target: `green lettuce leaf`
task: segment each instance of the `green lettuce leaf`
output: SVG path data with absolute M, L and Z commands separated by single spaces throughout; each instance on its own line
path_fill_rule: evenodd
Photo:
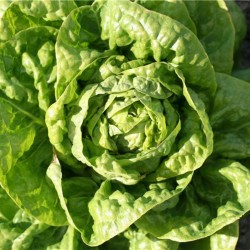
M 1 186 L 0 188 L 0 200 L 1 204 L 0 211 L 0 223 L 4 223 L 9 221 L 12 220 L 15 214 L 19 209 L 13 201 L 7 194 L 3 188 Z
M 234 27 L 235 31 L 235 42 L 234 49 L 235 53 L 237 53 L 241 50 L 241 46 L 244 39 L 247 31 L 246 18 L 243 13 L 240 7 L 236 2 L 237 1 L 230 0 L 226 0 L 225 3 L 230 13 Z
M 58 202 L 58 198 L 52 185 L 46 178 L 46 169 L 53 158 L 53 149 L 48 139 L 47 132 L 44 121 L 44 113 L 53 100 L 53 89 L 55 62 L 54 47 L 55 37 L 57 33 L 55 29 L 47 27 L 37 27 L 28 29 L 20 32 L 7 42 L 4 47 L 0 47 L 0 112 L 0 153 L 1 157 L 0 164 L 0 182 L 3 187 L 16 203 L 26 211 L 42 221 L 52 225 L 66 225 L 65 216 Z M 42 31 L 43 36 L 39 35 Z
M 0 8 L 2 8 L 2 12 L 0 14 L 0 42 L 7 41 L 20 31 L 25 30 L 32 27 L 45 26 L 50 26 L 55 28 L 59 28 L 64 20 L 72 10 L 78 7 L 78 5 L 89 5 L 93 1 L 83 1 L 62 0 L 53 1 L 55 0 L 44 1 L 38 0 L 34 1 L 32 0 L 28 0 L 22 1 L 15 0 L 11 1 L 0 1 Z
M 4 190 L 1 186 L 0 189 L 0 199 L 1 203 L 0 208 L 0 249 L 10 250 L 14 249 L 16 250 L 33 249 L 46 250 L 48 246 L 53 245 L 61 240 L 66 230 L 66 227 L 52 227 L 41 223 L 33 217 L 32 217 L 17 206 Z
M 226 3 L 222 0 L 216 0 L 202 1 L 196 0 L 198 1 L 184 1 L 188 9 L 190 15 L 192 19 L 195 24 L 197 31 L 197 36 L 204 47 L 215 69 L 215 71 L 230 74 L 232 70 L 233 64 L 235 41 L 235 31 L 231 16 L 228 12 Z
M 20 32 L 4 44 L 5 46 L 0 47 L 0 89 L 1 87 L 0 93 L 1 97 L 9 101 L 23 110 L 29 110 L 39 118 L 40 114 L 44 117 L 44 113 L 48 108 L 54 99 L 53 91 L 55 79 L 55 69 L 56 71 L 54 45 L 57 33 L 56 29 L 49 27 L 33 27 Z M 43 36 L 40 35 L 42 32 Z M 42 109 L 43 115 L 41 112 Z
M 1 1 L 0 10 L 0 19 L 1 19 L 6 10 L 9 6 L 11 4 L 12 0 L 3 0 Z
M 115 4 L 111 1 L 97 1 L 94 5 L 81 7 L 72 11 L 59 30 L 56 52 L 58 64 L 57 81 L 55 86 L 56 100 L 46 112 L 46 120 L 50 141 L 55 148 L 59 161 L 51 164 L 47 174 L 54 184 L 69 223 L 80 231 L 84 242 L 91 246 L 97 246 L 122 232 L 144 215 L 148 211 L 162 203 L 167 203 L 183 191 L 190 181 L 193 171 L 200 168 L 212 151 L 213 137 L 206 110 L 205 102 L 207 94 L 213 95 L 216 87 L 213 69 L 205 52 L 194 34 L 183 25 L 171 18 L 146 9 L 135 3 L 126 0 Z M 78 188 L 69 188 L 73 183 L 67 184 L 67 178 L 64 174 L 65 165 L 75 173 L 82 171 L 81 178 L 91 178 L 81 180 L 92 187 L 98 182 L 98 188 L 86 188 L 92 192 L 85 193 L 77 181 Z M 136 32 L 127 24 L 128 20 L 135 23 Z M 164 26 L 158 26 L 155 20 L 160 19 Z M 145 42 L 138 36 L 139 32 L 145 36 Z M 77 198 L 73 199 L 77 192 L 72 190 L 81 190 Z M 118 21 L 121 28 L 116 31 L 115 27 Z M 89 20 L 87 25 L 81 25 L 83 20 Z M 174 32 L 168 33 L 169 28 L 174 28 Z M 147 20 L 147 13 L 150 13 L 151 19 Z M 113 15 L 122 11 L 122 15 Z M 139 196 L 138 193 L 137 189 L 141 189 Z M 142 24 L 138 23 L 137 16 Z
M 233 58 L 234 52 L 239 46 L 244 36 L 244 20 L 241 11 L 235 3 L 230 1 L 225 2 L 221 0 L 213 1 L 215 0 L 205 1 L 184 1 L 178 0 L 174 1 L 170 0 L 154 1 L 137 0 L 135 2 L 149 9 L 170 17 L 178 21 L 195 33 L 203 45 L 216 71 L 230 74 L 233 66 Z M 240 25 L 238 25 L 238 18 L 241 18 Z M 228 12 L 228 7 L 230 7 L 230 15 Z
M 0 3 L 0 223 L 0 249 L 12 250 L 35 249 L 41 250 L 90 249 L 100 250 L 155 249 L 183 250 L 187 249 L 222 250 L 234 250 L 238 236 L 238 220 L 250 210 L 249 187 L 250 174 L 249 83 L 230 76 L 236 55 L 244 34 L 244 21 L 239 10 L 233 2 L 215 1 L 184 1 L 180 0 L 148 1 L 144 0 L 48 1 L 14 1 Z M 235 75 L 247 79 L 247 72 L 235 71 Z M 239 17 L 239 27 L 235 26 Z
M 233 71 L 233 76 L 242 80 L 250 83 L 250 69 L 248 68 L 244 69 L 240 69 Z
M 141 250 L 145 249 L 152 250 L 176 250 L 180 249 L 179 247 L 180 243 L 168 240 L 163 240 L 155 238 L 154 236 L 147 233 L 142 230 L 135 230 L 129 229 L 129 230 L 125 232 L 125 237 L 128 238 L 129 242 L 129 250 Z
M 180 0 L 167 0 L 157 1 L 139 0 L 135 0 L 135 2 L 150 10 L 157 12 L 170 17 L 178 21 L 188 28 L 194 33 L 196 34 L 197 32 L 196 27 L 190 16 L 187 8 L 184 1 Z
M 158 61 L 164 61 L 166 60 L 181 69 L 185 78 L 188 83 L 212 94 L 214 93 L 216 86 L 214 79 L 214 72 L 207 56 L 203 48 L 194 34 L 183 25 L 167 16 L 160 15 L 153 11 L 150 11 L 150 20 L 147 20 L 148 10 L 137 4 L 127 1 L 120 1 L 118 4 L 113 1 L 97 1 L 92 7 L 83 7 L 72 11 L 61 27 L 59 33 L 57 46 L 58 64 L 58 77 L 56 87 L 56 93 L 57 99 L 62 94 L 66 87 L 74 78 L 84 76 L 86 81 L 86 75 L 90 74 L 95 68 L 96 63 L 99 67 L 103 60 L 113 54 L 119 54 L 119 47 L 125 47 L 121 54 L 128 54 L 128 59 L 140 59 Z M 81 20 L 88 18 L 90 25 L 86 26 L 81 26 Z M 133 28 L 126 24 L 134 22 Z M 119 30 L 115 28 L 118 22 L 120 26 Z M 122 13 L 122 15 L 115 15 L 115 13 Z
M 209 237 L 195 241 L 180 244 L 180 246 L 177 250 L 190 250 L 188 249 L 197 250 L 201 250 L 199 249 L 206 250 L 215 250 L 219 248 L 221 250 L 234 250 L 236 249 L 236 245 L 238 240 L 239 230 L 238 222 L 235 222 L 225 227 L 218 231 L 214 234 Z
M 226 158 L 239 159 L 243 159 L 250 156 L 250 98 L 249 100 L 250 87 L 249 83 L 227 75 L 218 73 L 216 76 L 218 85 L 218 89 L 214 101 L 213 108 L 211 112 L 210 118 L 215 137 L 213 155 L 220 155 Z
M 124 235 L 129 241 L 129 247 L 126 249 L 133 250 L 145 249 L 152 250 L 201 250 L 199 249 L 206 250 L 214 250 L 218 249 L 225 250 L 235 250 L 235 247 L 238 240 L 238 236 L 239 232 L 238 227 L 238 221 L 223 228 L 212 235 L 198 240 L 183 243 L 170 240 L 163 239 L 159 239 L 150 234 L 145 231 L 131 228 L 124 233 Z
M 0 151 L 1 155 L 0 168 L 0 182 L 3 187 L 17 204 L 29 213 L 42 221 L 52 225 L 63 225 L 66 223 L 63 211 L 60 208 L 57 196 L 53 188 L 46 178 L 46 169 L 53 157 L 53 150 L 47 138 L 47 133 L 46 129 L 37 125 L 28 117 L 24 115 L 2 99 L 0 99 L 1 120 L 0 125 L 1 130 L 0 137 Z
M 137 227 L 151 234 L 160 239 L 168 239 L 179 242 L 185 242 L 200 239 L 212 235 L 225 226 L 235 222 L 245 214 L 249 209 L 249 200 L 248 195 L 249 191 L 249 170 L 239 163 L 228 160 L 217 160 L 209 163 L 195 172 L 193 180 L 179 197 L 179 201 L 172 207 L 158 211 L 152 209 L 135 223 Z
M 97 246 L 112 238 L 125 230 L 148 211 L 163 202 L 166 202 L 180 193 L 187 186 L 191 179 L 193 173 L 189 173 L 172 180 L 167 181 L 157 184 L 139 184 L 131 188 L 114 183 L 107 180 L 102 182 L 100 188 L 96 191 L 95 183 L 88 178 L 76 179 L 70 181 L 70 179 L 63 181 L 63 176 L 59 162 L 57 160 L 52 163 L 48 169 L 47 174 L 54 184 L 60 199 L 61 205 L 65 212 L 69 223 L 75 227 L 81 234 L 83 241 L 90 246 Z M 78 188 L 73 188 L 75 186 Z
M 10 39 L 16 34 L 20 31 L 24 30 L 28 28 L 37 26 L 41 25 L 41 26 L 45 25 L 46 22 L 39 18 L 27 15 L 22 12 L 18 4 L 13 2 L 6 9 L 2 16 L 0 20 L 1 33 L 0 34 L 0 42 L 4 42 Z M 2 0 L 1 3 L 2 5 Z

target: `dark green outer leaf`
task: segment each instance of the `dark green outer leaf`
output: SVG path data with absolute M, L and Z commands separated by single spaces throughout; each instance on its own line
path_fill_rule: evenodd
M 249 83 L 250 83 L 250 69 L 248 68 L 244 69 L 235 70 L 233 73 L 233 76 Z
M 230 13 L 232 21 L 234 26 L 235 32 L 235 41 L 234 50 L 236 53 L 240 51 L 241 50 L 241 46 L 246 34 L 247 30 L 246 20 L 245 16 L 240 7 L 234 0 L 227 0 L 225 2 Z
M 190 15 L 195 24 L 197 31 L 197 36 L 200 41 L 204 47 L 215 69 L 215 71 L 230 74 L 232 70 L 233 64 L 234 51 L 235 41 L 235 31 L 232 20 L 224 0 L 218 0 L 202 1 L 198 0 L 196 1 L 184 1 L 188 9 Z
M 250 85 L 249 83 L 227 75 L 217 73 L 216 75 L 218 86 L 218 90 L 216 94 L 210 118 L 215 136 L 214 155 L 220 155 L 227 158 L 240 159 L 246 158 L 250 156 Z

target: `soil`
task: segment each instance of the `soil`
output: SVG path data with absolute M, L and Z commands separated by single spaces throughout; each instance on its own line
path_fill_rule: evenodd
M 249 250 L 250 248 L 250 216 L 248 216 L 246 217 L 241 219 L 240 222 L 240 235 L 236 248 L 236 250 Z
M 243 12 L 244 13 L 246 18 L 247 24 L 248 29 L 247 32 L 244 42 L 242 46 L 241 62 L 241 66 L 244 68 L 246 68 L 250 67 L 250 1 L 248 0 L 240 1 L 236 0 L 236 1 L 241 8 Z M 249 248 L 250 250 L 250 247 Z

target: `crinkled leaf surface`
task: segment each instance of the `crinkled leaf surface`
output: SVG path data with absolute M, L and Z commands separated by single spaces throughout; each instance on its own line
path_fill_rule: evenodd
M 174 250 L 195 249 L 214 250 L 219 248 L 225 250 L 234 249 L 238 233 L 236 221 L 250 209 L 249 188 L 248 119 L 248 106 L 249 84 L 223 74 L 215 74 L 213 70 L 230 73 L 234 51 L 240 42 L 243 29 L 242 21 L 236 28 L 233 5 L 229 5 L 229 12 L 223 0 L 213 1 L 125 1 L 97 0 L 91 5 L 92 1 L 16 1 L 3 9 L 0 27 L 0 103 L 0 184 L 0 244 L 3 249 L 111 249 L 169 249 Z M 222 160 L 222 156 L 233 160 Z
M 129 48 L 133 53 L 134 59 L 148 59 L 152 57 L 157 61 L 167 60 L 180 68 L 188 82 L 193 85 L 198 85 L 214 94 L 215 85 L 212 68 L 207 56 L 194 34 L 178 22 L 168 16 L 160 15 L 152 11 L 150 12 L 138 4 L 127 1 L 120 1 L 118 4 L 113 1 L 98 1 L 94 6 L 79 8 L 72 12 L 62 26 L 59 34 L 57 47 L 58 61 L 58 77 L 56 93 L 58 98 L 63 91 L 68 83 L 75 77 L 81 74 L 89 66 L 105 57 L 109 56 L 112 51 L 119 47 Z M 81 26 L 81 19 L 88 18 L 90 25 L 86 26 Z M 134 22 L 133 27 L 127 24 Z M 115 28 L 119 22 L 119 29 Z M 76 46 L 69 46 L 69 44 L 75 44 Z M 126 50 L 122 53 L 126 54 Z M 151 18 L 147 19 L 148 15 Z M 143 41 L 140 40 L 143 36 Z M 74 60 L 69 59 L 74 58 Z
M 65 224 L 64 214 L 60 209 L 57 197 L 55 191 L 46 178 L 46 168 L 52 159 L 52 149 L 47 138 L 47 133 L 45 128 L 39 128 L 30 118 L 25 116 L 20 112 L 4 101 L 0 100 L 1 119 L 0 148 L 1 157 L 0 166 L 0 180 L 3 187 L 18 205 L 41 220 L 53 225 L 60 225 Z
M 47 225 L 41 223 L 33 217 L 28 214 L 18 207 L 1 186 L 0 188 L 0 199 L 1 203 L 0 208 L 0 248 L 8 250 L 15 249 L 15 250 L 34 249 L 45 250 L 49 246 L 60 240 L 65 232 L 65 227 L 51 227 Z
M 0 78 L 1 96 L 17 106 L 22 110 L 29 108 L 35 116 L 39 117 L 41 110 L 46 111 L 53 100 L 53 84 L 55 80 L 55 61 L 54 46 L 57 30 L 49 27 L 34 27 L 20 32 L 6 43 L 3 47 L 0 48 Z M 43 32 L 43 36 L 39 35 Z
M 248 196 L 249 190 L 249 170 L 237 162 L 226 160 L 217 160 L 206 165 L 195 173 L 193 180 L 179 197 L 179 202 L 173 207 L 160 211 L 151 210 L 144 216 L 135 223 L 138 227 L 152 234 L 156 237 L 162 239 L 169 239 L 175 241 L 182 242 L 200 239 L 213 234 L 224 227 L 236 221 L 249 210 L 249 200 Z M 158 225 L 157 227 L 152 225 Z
M 0 66 L 0 84 L 1 88 L 0 97 L 0 153 L 1 157 L 0 164 L 0 182 L 3 187 L 19 206 L 23 208 L 41 220 L 49 224 L 56 225 L 62 225 L 66 223 L 64 215 L 60 208 L 56 194 L 53 188 L 46 178 L 46 169 L 53 157 L 53 150 L 47 136 L 47 131 L 44 121 L 44 112 L 53 100 L 52 92 L 54 87 L 49 88 L 53 82 L 54 54 L 54 45 L 56 30 L 52 28 L 40 27 L 26 30 L 19 33 L 6 43 L 5 46 L 0 48 L 0 55 L 1 59 Z M 33 38 L 30 43 L 27 42 L 31 35 Z M 42 31 L 44 36 L 39 35 Z
M 64 184 L 62 180 L 62 176 L 61 167 L 58 162 L 53 162 L 49 168 L 47 174 L 54 184 L 60 199 L 61 205 L 65 211 L 68 220 L 71 225 L 73 225 L 81 232 L 83 240 L 87 245 L 94 246 L 99 245 L 125 230 L 148 211 L 157 205 L 179 194 L 187 186 L 193 174 L 187 174 L 178 178 L 176 182 L 172 180 L 157 184 L 138 184 L 139 186 L 132 189 L 107 181 L 103 182 L 97 192 L 91 194 L 91 192 L 85 193 L 83 189 L 78 189 L 79 191 L 74 194 L 75 199 L 68 203 L 64 202 L 67 195 L 67 189 L 64 189 Z M 85 180 L 86 186 L 93 186 L 90 180 Z M 77 185 L 85 185 L 80 183 Z M 140 196 L 136 193 L 139 192 Z M 72 183 L 69 187 L 74 184 Z
M 73 163 L 74 157 L 84 164 L 95 167 L 95 171 L 105 176 L 109 179 L 116 179 L 128 184 L 129 179 L 126 175 L 130 172 L 130 184 L 138 182 L 142 173 L 135 169 L 130 170 L 130 165 L 133 169 L 138 159 L 147 168 L 143 160 L 152 157 L 155 162 L 151 166 L 151 171 L 156 165 L 162 155 L 166 155 L 170 152 L 171 146 L 181 126 L 183 126 L 183 139 L 176 151 L 191 152 L 196 148 L 196 162 L 192 159 L 186 159 L 173 154 L 172 162 L 179 161 L 194 162 L 194 165 L 170 175 L 165 174 L 165 178 L 187 172 L 199 167 L 207 156 L 211 153 L 212 145 L 212 135 L 202 102 L 188 86 L 192 86 L 202 97 L 201 88 L 208 89 L 213 93 L 215 87 L 213 74 L 205 74 L 206 69 L 210 72 L 212 68 L 206 55 L 193 34 L 178 22 L 166 16 L 161 16 L 163 23 L 176 26 L 175 33 L 167 34 L 163 36 L 170 36 L 170 40 L 156 40 L 168 30 L 160 27 L 154 27 L 155 12 L 152 12 L 152 21 L 145 19 L 148 11 L 142 7 L 133 3 L 124 1 L 114 6 L 112 1 L 105 3 L 101 2 L 92 7 L 82 7 L 71 12 L 59 31 L 57 47 L 58 70 L 56 88 L 57 102 L 53 104 L 47 112 L 46 123 L 49 129 L 50 140 L 62 157 L 69 164 Z M 144 31 L 145 27 L 138 24 L 141 31 L 147 38 L 149 48 L 142 44 L 137 32 L 126 26 L 126 20 L 133 16 L 134 6 L 138 13 L 138 17 L 151 29 L 158 28 L 151 34 Z M 155 107 L 149 105 L 153 97 L 161 100 L 172 96 L 173 92 L 182 102 L 182 94 L 191 110 L 178 110 L 177 100 L 173 109 L 166 101 L 160 102 L 155 99 Z M 200 54 L 192 61 L 190 48 L 184 48 L 180 40 L 180 33 L 197 43 L 196 49 L 200 47 Z M 114 26 L 117 21 L 112 13 L 119 12 L 123 9 L 128 11 L 118 22 L 125 22 L 122 30 L 115 31 L 112 27 L 112 19 Z M 127 150 L 134 151 L 143 149 L 142 153 L 121 155 L 118 161 L 107 152 L 111 149 L 116 154 L 120 149 L 123 153 Z M 80 94 L 81 85 L 88 85 L 94 81 L 101 81 L 100 88 L 86 89 Z M 163 125 L 166 118 L 170 136 L 164 142 L 164 126 L 159 125 L 160 118 Z M 143 106 L 147 107 L 148 113 L 137 118 L 133 118 L 132 109 L 139 115 L 140 110 Z M 88 121 L 97 108 L 105 102 L 105 98 L 109 98 L 107 105 Z M 92 138 L 93 142 L 88 138 L 82 143 L 82 130 L 86 129 Z M 80 21 L 84 18 L 89 18 L 92 26 L 82 26 Z M 114 113 L 119 104 L 128 102 L 132 105 L 120 107 L 121 111 Z M 158 133 L 162 138 L 152 138 L 151 133 L 158 127 Z M 178 111 L 185 114 L 177 125 L 176 119 Z M 128 53 L 127 58 L 119 55 L 119 47 L 124 47 L 124 54 Z M 204 77 L 199 74 L 193 74 L 200 68 L 201 64 L 205 67 L 202 73 Z M 165 110 L 166 117 L 159 118 L 159 109 Z M 195 132 L 196 128 L 201 121 L 203 131 Z M 172 59 L 172 64 L 168 64 L 163 61 L 168 58 L 168 53 Z M 156 61 L 163 60 L 162 62 L 146 62 L 153 56 Z M 153 150 L 153 145 L 150 140 L 157 142 L 158 146 Z M 69 118 L 67 113 L 69 109 L 64 110 L 65 104 L 70 108 Z M 189 130 L 191 122 L 194 126 L 194 130 Z M 127 45 L 133 52 L 133 56 L 127 49 Z M 109 114 L 106 121 L 104 117 L 107 111 Z M 77 45 L 72 48 L 68 45 L 73 43 Z M 172 56 L 171 51 L 176 51 L 176 55 Z M 190 67 L 190 71 L 185 71 L 186 66 Z M 140 95 L 146 93 L 146 97 L 141 98 Z M 130 115 L 126 121 L 126 111 Z M 102 52 L 99 47 L 107 48 Z M 116 63 L 120 64 L 120 69 L 116 67 Z M 151 92 L 155 92 L 155 96 L 150 96 Z M 123 120 L 118 127 L 115 124 Z M 112 165 L 106 163 L 111 161 L 115 163 Z M 136 130 L 131 129 L 136 123 Z M 144 135 L 147 139 L 143 145 Z M 126 101 L 118 102 L 119 98 Z M 140 50 L 134 50 L 139 45 Z M 153 122 L 147 122 L 148 117 Z M 199 75 L 200 79 L 193 79 Z M 116 146 L 113 144 L 115 136 Z M 113 7 L 118 10 L 111 11 Z M 187 42 L 188 46 L 194 44 Z M 115 36 L 110 36 L 113 31 Z M 131 122 L 131 128 L 127 127 Z M 143 150 L 149 147 L 149 151 Z M 122 166 L 128 166 L 127 170 Z M 174 43 L 176 48 L 171 47 Z M 109 135 L 114 137 L 110 140 Z M 94 152 L 95 154 L 85 155 Z M 111 59 L 106 59 L 109 55 Z M 183 73 L 178 69 L 183 69 Z M 84 124 L 89 122 L 89 126 Z M 173 131 L 173 126 L 177 127 Z

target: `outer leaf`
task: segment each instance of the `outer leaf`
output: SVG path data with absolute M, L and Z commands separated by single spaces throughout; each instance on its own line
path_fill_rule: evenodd
M 150 10 L 157 12 L 170 17 L 178 21 L 188 28 L 194 33 L 196 34 L 196 28 L 194 23 L 190 17 L 188 10 L 183 0 L 167 0 L 155 1 L 139 0 L 135 0 L 135 2 Z
M 205 89 L 211 90 L 212 94 L 215 89 L 215 85 L 213 85 L 213 74 L 210 63 L 195 35 L 178 22 L 166 16 L 160 16 L 154 12 L 150 12 L 150 14 L 142 7 L 127 1 L 122 1 L 115 5 L 113 1 L 107 1 L 101 10 L 102 39 L 109 39 L 109 45 L 111 49 L 116 48 L 116 46 L 126 46 L 130 45 L 130 48 L 136 58 L 148 58 L 149 56 L 153 57 L 156 61 L 162 61 L 167 60 L 177 66 L 182 72 L 187 82 L 192 85 L 198 85 Z M 116 23 L 119 23 L 120 27 L 119 29 L 115 29 Z M 134 23 L 134 28 L 129 25 L 130 21 Z M 144 40 L 140 40 L 142 36 Z M 166 31 L 171 30 L 171 33 Z M 209 76 L 210 80 L 207 79 Z
M 12 0 L 2 0 L 0 6 L 0 19 L 1 19 L 5 11 L 9 6 L 11 4 Z
M 7 194 L 4 189 L 0 186 L 0 219 L 0 223 L 8 222 L 12 219 L 19 208 L 16 205 L 13 201 Z
M 47 1 L 38 0 L 34 1 L 30 0 L 25 0 L 27 1 L 17 1 L 18 5 L 19 5 L 22 12 L 30 16 L 33 16 L 45 19 L 47 21 L 57 21 L 65 19 L 68 14 L 74 9 L 78 6 L 77 5 L 74 0 L 59 0 L 55 1 L 51 0 Z M 85 1 L 86 3 L 89 1 Z
M 72 11 L 61 27 L 58 36 L 58 40 L 56 48 L 58 67 L 57 73 L 56 94 L 57 99 L 63 92 L 72 79 L 73 79 L 77 76 L 81 75 L 84 70 L 90 69 L 93 63 L 99 65 L 102 61 L 113 54 L 113 52 L 108 50 L 107 45 L 105 42 L 100 41 L 100 26 L 97 14 L 92 7 L 85 6 Z M 81 25 L 83 20 L 88 20 L 88 26 Z
M 60 241 L 66 229 L 59 227 L 50 227 L 47 225 L 39 223 L 38 221 L 17 207 L 13 201 L 0 186 L 0 198 L 1 202 L 0 209 L 0 248 L 6 250 L 13 250 L 36 249 L 43 250 L 47 249 L 47 246 L 51 245 L 58 241 Z
M 209 236 L 226 226 L 236 221 L 248 211 L 250 206 L 250 202 L 247 195 L 249 191 L 249 181 L 250 171 L 239 163 L 227 160 L 217 160 L 206 165 L 195 173 L 192 184 L 188 185 L 183 194 L 181 194 L 179 201 L 173 208 L 163 210 L 159 212 L 152 210 L 135 223 L 138 227 L 152 234 L 156 237 L 162 239 L 169 239 L 175 241 L 182 242 L 191 241 Z M 234 244 L 235 240 L 231 243 Z M 154 225 L 158 225 L 156 228 Z
M 240 159 L 245 158 L 250 156 L 250 101 L 249 97 L 250 93 L 250 85 L 249 83 L 224 74 L 217 74 L 216 77 L 217 77 L 218 89 L 214 102 L 213 107 L 211 114 L 211 122 L 215 135 L 214 154 L 218 154 L 224 157 L 229 158 Z
M 218 250 L 216 249 L 225 250 L 235 250 L 236 245 L 238 240 L 239 229 L 238 228 L 238 222 L 235 222 L 235 223 L 228 225 L 209 237 L 195 241 L 186 243 L 180 244 L 180 248 L 177 249 L 180 250 L 191 250 L 189 249 L 196 250 L 201 250 L 199 249 L 206 250 Z
M 24 110 L 32 110 L 32 113 L 39 117 L 40 109 L 46 111 L 53 100 L 53 83 L 55 80 L 55 62 L 54 47 L 55 37 L 57 33 L 55 29 L 47 27 L 38 27 L 36 28 L 31 28 L 24 31 L 20 32 L 10 40 L 2 47 L 0 49 L 0 95 L 10 101 L 21 109 Z M 5 93 L 5 97 L 1 94 L 1 93 Z M 33 40 L 29 40 L 31 36 Z M 40 35 L 42 32 L 43 36 Z
M 214 67 L 217 72 L 227 73 L 231 73 L 233 64 L 234 49 L 235 43 L 235 32 L 231 17 L 229 13 L 226 5 L 224 0 L 219 0 L 201 1 L 184 1 L 189 11 L 189 13 L 196 26 L 197 31 L 197 35 L 199 39 L 203 45 Z
M 66 213 L 68 221 L 81 232 L 83 240 L 87 245 L 94 246 L 99 245 L 125 230 L 138 219 L 148 211 L 157 205 L 179 194 L 188 184 L 191 178 L 192 174 L 187 174 L 176 179 L 176 183 L 171 181 L 159 184 L 144 185 L 140 185 L 134 188 L 134 191 L 141 187 L 141 195 L 137 198 L 136 192 L 134 192 L 130 189 L 126 190 L 126 188 L 115 184 L 105 180 L 92 199 L 89 193 L 78 195 L 79 199 L 75 200 L 76 203 L 69 205 L 65 203 L 65 194 L 63 190 L 63 186 L 61 168 L 58 162 L 53 162 L 49 168 L 47 174 L 54 184 L 59 196 L 61 204 Z
M 6 224 L 0 224 L 1 231 L 0 236 L 0 241 L 1 239 L 0 245 L 1 249 L 10 250 L 31 250 L 35 249 L 40 250 L 45 250 L 50 249 L 49 246 L 53 245 L 57 242 L 60 241 L 65 231 L 64 228 L 57 227 L 57 228 L 50 227 L 44 224 L 40 224 L 35 221 L 31 222 L 31 223 L 23 220 L 16 223 L 10 222 L 9 224 L 5 223 Z M 54 249 L 56 248 L 51 248 Z
M 234 250 L 238 239 L 238 222 L 229 225 L 225 227 L 209 237 L 198 240 L 182 243 L 169 240 L 158 239 L 151 235 L 141 230 L 133 230 L 131 229 L 125 232 L 125 236 L 129 239 L 130 244 L 129 249 L 132 250 L 142 249 L 153 250 L 191 250 L 189 249 L 196 250 L 215 250 L 219 249 L 224 250 Z
M 234 27 L 235 31 L 235 42 L 234 49 L 236 53 L 240 51 L 238 50 L 241 50 L 241 46 L 246 34 L 247 30 L 246 19 L 240 7 L 236 2 L 237 1 L 230 0 L 225 1 L 225 2 L 230 13 Z
M 46 166 L 52 160 L 52 148 L 47 139 L 47 133 L 45 129 L 39 127 L 28 117 L 21 112 L 17 110 L 8 103 L 1 99 L 0 100 L 0 108 L 1 112 L 0 121 L 0 139 L 1 137 L 0 150 L 1 157 L 0 166 L 0 182 L 3 187 L 18 205 L 41 220 L 53 225 L 61 225 L 65 223 L 64 216 L 58 205 L 56 196 L 54 191 L 45 178 Z
M 242 69 L 236 70 L 233 72 L 233 76 L 242 80 L 250 83 L 250 69 L 248 68 L 246 69 Z
M 129 246 L 129 250 L 141 250 L 145 249 L 150 250 L 179 250 L 179 245 L 181 245 L 177 242 L 172 241 L 168 240 L 162 240 L 158 239 L 151 235 L 146 233 L 141 230 L 136 231 L 131 230 L 127 230 L 129 231 L 125 233 L 125 235 L 129 240 L 130 245 Z
M 3 9 L 0 15 L 1 19 L 0 20 L 0 41 L 7 41 L 20 31 L 27 29 L 31 27 L 44 26 L 51 26 L 57 28 L 61 26 L 63 20 L 67 17 L 69 13 L 79 5 L 89 5 L 92 1 L 76 1 L 70 0 L 44 1 L 38 0 L 34 1 L 30 0 L 20 1 L 16 0 L 10 1 L 4 1 L 2 0 L 0 5 Z
M 0 135 L 1 139 L 0 148 L 1 159 L 0 164 L 0 180 L 1 184 L 8 193 L 19 206 L 22 207 L 41 220 L 53 225 L 61 225 L 65 223 L 64 215 L 61 210 L 54 192 L 45 179 L 44 171 L 46 171 L 46 166 L 52 159 L 53 150 L 47 139 L 47 133 L 46 129 L 39 126 L 44 126 L 43 113 L 47 108 L 53 99 L 51 95 L 53 90 L 53 84 L 50 89 L 49 83 L 53 80 L 53 72 L 54 50 L 53 43 L 55 40 L 56 31 L 52 28 L 39 27 L 26 30 L 19 33 L 6 43 L 0 50 L 0 55 L 1 59 L 0 66 L 0 108 L 1 112 L 0 119 Z M 39 36 L 42 31 L 44 36 Z
M 18 3 L 13 3 L 8 6 L 8 7 L 3 14 L 2 18 L 0 20 L 0 32 L 1 30 L 0 37 L 0 41 L 2 42 L 6 41 L 10 39 L 16 34 L 20 31 L 24 30 L 28 28 L 37 26 L 41 25 L 45 25 L 46 22 L 40 18 L 27 15 L 23 13 L 18 5 Z M 2 5 L 2 0 L 1 3 Z

